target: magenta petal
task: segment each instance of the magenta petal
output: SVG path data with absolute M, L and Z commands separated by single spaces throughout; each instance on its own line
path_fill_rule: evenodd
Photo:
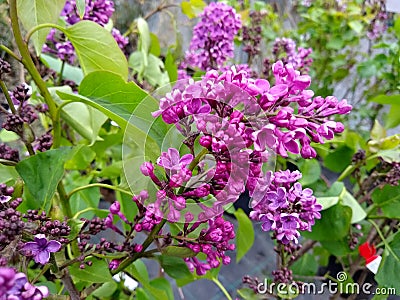
M 171 166 L 174 166 L 179 164 L 180 155 L 179 154 L 178 150 L 174 148 L 169 148 L 168 150 L 168 154 L 169 158 L 171 161 Z
M 49 252 L 58 252 L 61 248 L 61 243 L 60 243 L 57 241 L 52 240 L 50 241 L 49 241 L 46 247 L 46 250 Z M 117 201 L 116 203 L 118 203 Z
M 43 265 L 44 265 L 49 261 L 50 257 L 50 253 L 47 251 L 40 251 L 40 252 L 36 254 L 34 258 L 35 262 L 39 263 Z
M 269 90 L 269 94 L 270 94 L 275 97 L 281 97 L 287 94 L 288 90 L 288 86 L 285 84 L 279 84 L 275 86 L 274 86 Z
M 270 87 L 270 85 L 268 81 L 264 79 L 257 79 L 255 82 L 255 84 L 261 91 L 263 93 L 268 91 Z
M 192 161 L 193 159 L 193 155 L 191 154 L 187 154 L 183 155 L 179 161 L 180 165 L 185 166 L 189 165 Z

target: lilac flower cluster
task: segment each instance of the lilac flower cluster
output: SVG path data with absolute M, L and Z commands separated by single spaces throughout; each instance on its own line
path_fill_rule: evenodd
M 23 273 L 17 273 L 14 268 L 4 267 L 0 267 L 0 300 L 40 300 L 46 298 L 49 294 L 48 288 L 44 286 L 34 286 L 28 282 L 27 276 Z
M 194 159 L 193 155 L 179 156 L 178 150 L 170 149 L 162 154 L 157 164 L 164 169 L 167 178 L 160 178 L 155 175 L 153 164 L 146 162 L 141 169 L 143 174 L 150 177 L 158 189 L 157 200 L 151 205 L 157 215 L 163 216 L 168 213 L 168 220 L 176 222 L 187 206 L 187 200 L 192 198 L 202 210 L 197 217 L 202 220 L 215 216 L 222 212 L 222 207 L 237 200 L 238 196 L 247 188 L 250 192 L 254 191 L 258 181 L 265 180 L 260 167 L 268 160 L 270 148 L 283 157 L 288 157 L 288 151 L 306 158 L 316 157 L 316 153 L 310 142 L 323 143 L 325 139 L 332 139 L 335 133 L 341 133 L 344 128 L 343 124 L 328 119 L 335 114 L 347 114 L 352 108 L 345 100 L 339 101 L 334 96 L 313 98 L 314 92 L 306 89 L 312 81 L 308 75 L 302 75 L 289 64 L 285 65 L 279 61 L 273 65 L 273 73 L 275 77 L 275 85 L 271 87 L 267 80 L 250 78 L 244 70 L 238 72 L 233 68 L 220 74 L 216 71 L 208 71 L 201 81 L 190 81 L 180 89 L 175 89 L 160 100 L 160 110 L 152 114 L 156 117 L 160 115 L 167 124 L 173 124 L 187 140 L 186 144 L 194 155 L 193 137 L 197 138 L 200 145 L 204 148 L 203 153 L 215 159 L 215 168 L 211 170 L 199 165 L 198 169 L 187 167 Z M 197 176 L 203 176 L 204 182 L 194 188 L 189 183 Z M 216 200 L 211 207 L 205 206 L 199 200 L 206 197 Z M 234 110 L 240 104 L 242 110 Z
M 103 27 L 108 24 L 114 11 L 114 2 L 110 0 L 86 0 L 85 14 L 80 18 L 76 4 L 76 0 L 67 0 L 61 14 L 64 17 L 67 24 L 72 25 L 82 20 L 87 20 L 95 22 Z M 56 31 L 52 28 L 47 38 L 48 44 L 44 45 L 42 51 L 45 53 L 50 53 L 56 55 L 62 60 L 71 64 L 75 62 L 76 56 L 75 49 L 70 41 L 66 40 L 64 35 L 56 36 Z M 128 38 L 123 36 L 118 29 L 113 28 L 111 32 L 118 45 L 123 50 L 129 41 Z
M 192 273 L 196 269 L 196 274 L 200 276 L 205 275 L 206 272 L 212 268 L 219 268 L 221 260 L 224 265 L 230 264 L 230 257 L 224 254 L 226 250 L 235 250 L 235 244 L 228 243 L 235 238 L 235 234 L 233 224 L 225 220 L 220 216 L 208 220 L 208 228 L 202 229 L 198 237 L 195 241 L 183 240 L 182 245 L 191 249 L 196 255 L 201 252 L 207 256 L 206 261 L 201 261 L 196 257 L 184 258 L 185 262 Z M 186 229 L 184 233 L 186 235 L 195 230 L 200 224 L 199 222 L 195 223 L 189 228 L 185 226 Z
M 193 37 L 190 44 L 189 50 L 186 54 L 186 64 L 193 67 L 197 67 L 203 70 L 208 70 L 218 68 L 222 66 L 228 58 L 233 57 L 233 51 L 234 47 L 233 43 L 234 37 L 238 32 L 241 27 L 241 22 L 240 15 L 237 14 L 233 8 L 223 3 L 217 2 L 211 2 L 200 15 L 200 22 L 193 28 Z
M 19 154 L 18 150 L 13 149 L 7 145 L 3 143 L 0 143 L 0 159 L 2 159 L 17 162 L 19 161 Z
M 51 134 L 50 133 L 46 133 L 36 139 L 34 147 L 34 150 L 42 152 L 44 152 L 48 150 L 52 147 L 53 143 L 53 138 Z
M 262 29 L 261 24 L 265 15 L 265 12 L 255 11 L 250 11 L 249 15 L 251 22 L 249 26 L 243 26 L 242 32 L 244 51 L 248 54 L 249 58 L 259 54 L 261 50 L 260 45 L 262 38 Z
M 267 172 L 265 182 L 251 194 L 253 211 L 249 214 L 252 219 L 262 222 L 262 229 L 265 231 L 273 231 L 273 237 L 283 244 L 296 243 L 297 245 L 300 231 L 310 230 L 315 221 L 321 217 L 320 213 L 322 206 L 318 204 L 312 190 L 308 188 L 303 189 L 300 183 L 296 182 L 301 177 L 301 173 L 297 171 L 291 172 L 288 170 L 273 173 Z
M 302 73 L 306 73 L 309 71 L 309 67 L 312 63 L 313 59 L 308 56 L 313 52 L 311 48 L 306 49 L 302 47 L 298 47 L 296 50 L 296 45 L 295 41 L 289 38 L 277 38 L 274 43 L 272 53 L 275 57 L 275 61 L 281 60 L 285 64 L 291 64 L 295 70 L 297 70 Z
M 387 31 L 388 25 L 388 15 L 386 11 L 379 11 L 372 21 L 371 22 L 367 33 L 367 37 L 371 40 L 374 40 L 379 38 Z
M 2 76 L 5 74 L 9 74 L 11 71 L 11 65 L 6 61 L 0 58 L 0 79 L 2 79 Z
M 32 124 L 38 117 L 38 116 L 33 105 L 29 104 L 28 101 L 31 95 L 31 88 L 27 84 L 23 83 L 15 87 L 13 91 L 9 93 L 16 110 L 16 114 L 8 114 L 5 121 L 2 126 L 6 130 L 14 132 L 21 136 L 23 135 L 23 123 Z

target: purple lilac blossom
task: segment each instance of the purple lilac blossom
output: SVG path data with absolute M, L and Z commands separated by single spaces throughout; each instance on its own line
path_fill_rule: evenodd
M 49 294 L 48 288 L 44 286 L 34 286 L 28 282 L 27 276 L 23 273 L 17 273 L 13 268 L 5 267 L 0 267 L 0 300 L 40 300 L 47 297 Z
M 38 234 L 34 237 L 34 241 L 25 243 L 23 250 L 27 253 L 33 256 L 36 263 L 44 264 L 48 263 L 50 257 L 50 253 L 58 252 L 61 248 L 61 244 L 57 241 L 53 240 L 47 240 L 44 234 Z
M 193 37 L 190 44 L 189 50 L 186 54 L 186 63 L 190 66 L 199 68 L 202 70 L 208 70 L 221 67 L 227 59 L 233 57 L 234 44 L 233 43 L 234 37 L 242 26 L 240 17 L 233 8 L 223 3 L 219 3 L 211 2 L 200 15 L 200 22 L 193 28 Z
M 262 229 L 265 231 L 273 231 L 273 236 L 280 242 L 284 244 L 293 243 L 297 244 L 300 236 L 300 231 L 311 231 L 311 227 L 315 224 L 315 219 L 322 218 L 320 213 L 322 206 L 316 200 L 311 189 L 307 188 L 303 189 L 300 183 L 296 182 L 301 177 L 301 173 L 297 171 L 291 172 L 287 170 L 273 173 L 269 171 L 271 183 L 268 185 L 268 189 L 263 191 L 263 196 L 256 199 L 253 197 L 252 203 L 253 211 L 249 214 L 252 219 L 262 222 Z M 253 194 L 257 194 L 256 190 Z
M 268 159 L 271 150 L 284 157 L 288 157 L 288 152 L 299 154 L 304 158 L 316 157 L 316 152 L 311 146 L 311 142 L 322 143 L 333 138 L 335 134 L 344 131 L 344 125 L 329 118 L 335 114 L 348 114 L 352 108 L 345 100 L 339 101 L 333 96 L 313 98 L 314 93 L 308 89 L 312 79 L 307 75 L 302 75 L 289 64 L 285 65 L 280 60 L 272 66 L 276 84 L 272 86 L 266 79 L 252 79 L 246 71 L 233 68 L 220 74 L 215 70 L 208 71 L 201 81 L 190 80 L 180 89 L 175 89 L 160 100 L 160 109 L 153 113 L 154 117 L 160 116 L 167 124 L 174 124 L 184 137 L 190 137 L 195 131 L 199 136 L 199 144 L 204 147 L 208 154 L 215 158 L 215 167 L 212 173 L 203 169 L 204 177 L 208 179 L 203 185 L 191 188 L 186 188 L 183 192 L 176 189 L 193 176 L 185 167 L 180 166 L 178 150 L 169 149 L 170 154 L 164 152 L 158 161 L 158 165 L 164 168 L 168 176 L 166 181 L 155 176 L 154 167 L 149 161 L 142 165 L 141 170 L 144 175 L 150 177 L 160 190 L 156 202 L 152 204 L 156 214 L 162 216 L 161 209 L 166 200 L 172 198 L 174 206 L 169 208 L 170 215 L 176 221 L 184 203 L 179 197 L 195 197 L 199 199 L 206 196 L 213 196 L 215 201 L 212 207 L 202 207 L 201 201 L 199 205 L 204 210 L 197 216 L 199 220 L 204 220 L 219 213 L 224 205 L 235 202 L 246 187 L 252 194 L 264 176 L 261 167 Z M 169 162 L 172 151 L 174 154 L 174 164 Z M 171 173 L 172 165 L 179 167 Z M 233 109 L 239 105 L 243 106 L 238 110 Z

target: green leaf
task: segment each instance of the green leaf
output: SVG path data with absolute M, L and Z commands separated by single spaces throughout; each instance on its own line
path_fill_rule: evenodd
M 67 160 L 71 150 L 70 148 L 60 148 L 58 149 L 50 150 L 36 154 L 21 161 L 16 165 L 16 170 L 24 181 L 26 186 L 34 198 L 35 203 L 31 203 L 32 209 L 42 209 L 49 213 L 51 205 L 51 200 L 55 193 L 58 184 L 62 178 L 64 173 L 64 162 Z
M 160 278 L 156 278 L 151 281 L 150 280 L 150 285 L 154 288 L 158 288 L 156 289 L 161 290 L 165 293 L 166 297 L 167 298 L 163 298 L 164 300 L 168 299 L 169 300 L 174 300 L 174 296 L 173 293 L 172 288 L 169 281 L 165 278 L 159 277 Z
M 372 194 L 371 197 L 374 203 L 379 206 L 382 210 L 385 216 L 389 218 L 400 218 L 399 214 L 400 208 L 400 187 L 398 186 L 385 185 L 382 189 L 375 189 Z
M 79 17 L 82 19 L 85 14 L 86 6 L 86 1 L 84 0 L 76 0 L 76 5 Z
M 394 23 L 394 29 L 397 39 L 400 39 L 400 17 L 397 17 Z
M 192 19 L 196 17 L 196 16 L 190 3 L 191 2 L 183 2 L 181 3 L 181 7 L 183 14 L 184 14 L 190 19 Z
M 150 33 L 151 42 L 150 53 L 157 57 L 159 57 L 161 53 L 161 50 L 159 41 L 157 35 Z
M 372 61 L 371 60 L 364 62 L 360 63 L 357 67 L 357 72 L 361 78 L 368 78 L 373 76 L 376 75 L 377 71 L 377 67 L 375 63 Z
M 376 96 L 369 100 L 369 101 L 381 104 L 399 105 L 400 103 L 400 95 L 386 95 L 382 94 L 377 96 Z
M 349 206 L 352 210 L 351 224 L 358 223 L 366 218 L 366 213 L 364 210 L 353 196 L 346 190 L 341 198 L 343 206 L 344 205 Z
M 161 59 L 157 57 L 152 54 L 147 55 L 145 61 L 141 52 L 135 51 L 130 55 L 129 60 L 129 65 L 135 72 L 139 74 L 139 81 L 143 77 L 149 83 L 153 86 L 163 86 L 169 83 L 168 73 L 164 72 L 164 64 Z
M 136 294 L 136 299 L 139 300 L 150 300 L 150 299 L 146 292 L 143 288 L 138 288 L 135 290 Z
M 76 82 L 75 83 L 79 85 L 81 82 L 84 76 L 81 68 L 74 66 L 71 65 L 65 62 L 64 61 L 63 78 L 66 79 Z M 40 57 L 41 60 L 45 65 L 59 73 L 61 72 L 63 62 L 60 59 L 56 58 L 50 56 L 45 54 L 41 54 Z
M 41 24 L 48 23 L 56 23 L 60 15 L 65 3 L 65 0 L 54 0 L 50 1 L 46 0 L 17 0 L 17 10 L 19 19 L 27 32 L 28 31 Z M 46 40 L 47 36 L 50 32 L 50 28 L 43 28 L 33 34 L 31 38 L 33 42 L 36 51 L 37 57 L 41 53 L 42 47 Z
M 172 256 L 182 258 L 188 257 L 192 257 L 196 255 L 196 253 L 192 250 L 190 248 L 178 246 L 172 246 L 174 245 L 170 246 L 169 246 L 162 249 L 162 254 L 166 256 Z
M 150 30 L 149 29 L 148 24 L 145 19 L 141 18 L 138 18 L 137 21 L 137 25 L 140 37 L 139 41 L 140 43 L 139 48 L 146 54 L 148 54 L 150 50 L 151 42 Z
M 70 200 L 72 213 L 75 214 L 87 208 L 97 208 L 101 197 L 99 187 L 92 187 L 80 191 L 72 195 Z M 92 176 L 83 176 L 79 171 L 74 171 L 67 174 L 65 178 L 65 188 L 67 193 L 71 192 L 74 189 L 83 186 L 88 185 L 92 180 Z M 84 217 L 89 218 L 93 217 L 96 211 L 90 211 L 80 215 L 80 217 Z
M 63 100 L 72 100 L 85 103 L 99 110 L 120 125 L 122 129 L 125 129 L 130 118 L 135 108 L 148 94 L 132 82 L 127 83 L 119 75 L 104 71 L 98 71 L 90 74 L 85 77 L 80 86 L 79 95 L 69 92 L 56 92 Z
M 243 288 L 238 290 L 237 289 L 237 293 L 242 299 L 247 300 L 259 300 L 260 298 L 260 296 L 253 291 L 255 290 L 248 288 Z
M 298 163 L 299 168 L 302 174 L 302 177 L 299 182 L 303 185 L 309 185 L 317 181 L 320 177 L 321 173 L 321 169 L 320 165 L 318 161 L 314 159 L 309 159 L 307 160 L 302 160 L 302 161 Z
M 344 146 L 334 150 L 334 151 L 328 154 L 324 159 L 324 163 L 327 168 L 334 172 L 340 173 L 341 172 L 351 163 L 351 160 L 354 153 L 354 150 L 346 146 Z
M 377 153 L 370 157 L 370 158 L 375 157 L 380 157 L 385 161 L 391 163 L 396 162 L 400 162 L 400 152 L 398 148 L 395 149 L 381 150 L 380 149 Z
M 159 255 L 161 256 L 156 256 L 165 272 L 171 277 L 175 279 L 180 279 L 185 278 L 192 275 L 183 259 L 179 257 L 170 256 L 166 255 Z
M 79 264 L 75 263 L 75 264 L 69 267 L 70 274 L 76 279 L 87 282 L 94 283 L 100 283 L 109 282 L 113 281 L 112 277 L 109 271 L 108 264 L 103 260 L 92 259 L 92 266 L 87 266 L 83 269 L 79 269 Z
M 69 170 L 83 170 L 87 168 L 89 164 L 93 161 L 96 155 L 96 154 L 89 146 L 85 145 L 79 145 L 72 158 L 65 163 L 65 168 Z
M 103 113 L 79 101 L 79 102 L 70 103 L 64 106 L 61 111 L 61 115 L 62 119 L 78 133 L 92 144 L 97 140 L 101 140 L 98 136 L 99 131 L 104 122 L 107 120 L 107 116 Z M 57 92 L 64 92 L 74 94 L 69 86 L 65 86 L 59 87 L 49 88 L 49 90 L 54 99 L 60 104 L 63 102 L 59 96 Z
M 117 289 L 118 288 L 118 284 L 114 281 L 108 281 L 110 282 L 105 282 L 101 287 L 94 291 L 92 295 L 93 295 L 99 298 L 103 299 L 106 297 L 111 297 Z
M 317 198 L 317 202 L 322 205 L 322 210 L 328 209 L 329 208 L 333 206 L 338 203 L 339 199 L 339 197 L 337 196 L 331 196 L 329 197 L 319 197 Z
M 352 252 L 352 251 L 349 247 L 349 245 L 347 237 L 345 237 L 339 240 L 326 240 L 320 241 L 321 245 L 331 254 L 335 256 L 340 257 L 348 254 Z
M 171 82 L 175 82 L 177 80 L 178 76 L 178 69 L 172 54 L 170 53 L 172 52 L 168 52 L 165 62 L 165 68 L 168 74 L 170 83 Z
M 0 164 L 0 183 L 5 183 L 11 180 L 16 179 L 19 177 L 19 176 L 14 166 L 6 166 L 2 164 Z
M 362 32 L 363 28 L 363 24 L 358 20 L 353 20 L 355 21 L 350 21 L 348 24 L 351 29 L 358 34 L 360 34 Z
M 144 289 L 150 293 L 155 299 L 159 300 L 163 300 L 168 299 L 168 295 L 166 291 L 165 292 L 161 286 L 154 286 L 154 281 L 152 285 L 150 284 L 148 276 L 147 269 L 146 270 L 146 274 L 142 273 L 140 268 L 137 268 L 136 261 L 135 263 L 129 266 L 128 269 L 129 273 L 139 282 L 140 282 Z
M 128 77 L 128 66 L 125 56 L 121 50 L 110 32 L 98 24 L 91 21 L 81 21 L 64 30 L 64 32 L 75 48 L 80 64 L 85 75 L 97 71 L 108 71 L 119 75 L 126 81 Z
M 316 259 L 312 254 L 306 253 L 300 259 L 293 263 L 291 267 L 292 272 L 297 275 L 310 276 L 315 276 L 318 270 L 318 263 Z
M 308 238 L 318 241 L 328 241 L 339 240 L 347 235 L 349 231 L 351 222 L 352 211 L 350 207 L 342 205 L 339 203 L 321 212 L 321 219 L 316 220 L 315 224 L 312 228 L 312 232 L 304 231 L 303 230 L 302 235 Z
M 249 251 L 252 246 L 254 242 L 254 230 L 253 225 L 251 221 L 240 207 L 234 214 L 238 222 L 238 229 L 236 235 L 236 247 L 237 251 L 236 262 L 239 262 L 244 255 Z
M 399 115 L 400 107 L 400 101 L 398 105 L 392 105 L 385 119 L 385 128 L 389 129 L 390 128 L 394 128 L 400 124 L 400 113 Z
M 400 295 L 400 282 L 398 279 L 398 274 L 400 267 L 400 259 L 399 261 L 400 253 L 400 234 L 397 233 L 392 241 L 389 245 L 394 253 L 397 257 L 393 256 L 389 251 L 385 251 L 381 264 L 376 275 L 375 274 L 375 279 L 380 286 L 388 288 L 394 288 L 397 295 Z
M 387 135 L 385 128 L 380 124 L 378 120 L 375 120 L 374 123 L 374 125 L 371 131 L 371 138 L 374 140 L 378 140 L 378 141 L 386 137 Z

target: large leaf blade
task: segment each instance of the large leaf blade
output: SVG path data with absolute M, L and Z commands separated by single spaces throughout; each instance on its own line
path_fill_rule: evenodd
M 17 0 L 17 9 L 19 18 L 24 28 L 28 31 L 40 24 L 49 23 L 56 23 L 60 15 L 65 3 L 65 0 L 54 0 L 50 1 L 46 0 Z M 42 47 L 46 40 L 47 36 L 50 32 L 50 28 L 43 28 L 33 34 L 31 38 L 37 54 L 38 55 L 41 53 Z

